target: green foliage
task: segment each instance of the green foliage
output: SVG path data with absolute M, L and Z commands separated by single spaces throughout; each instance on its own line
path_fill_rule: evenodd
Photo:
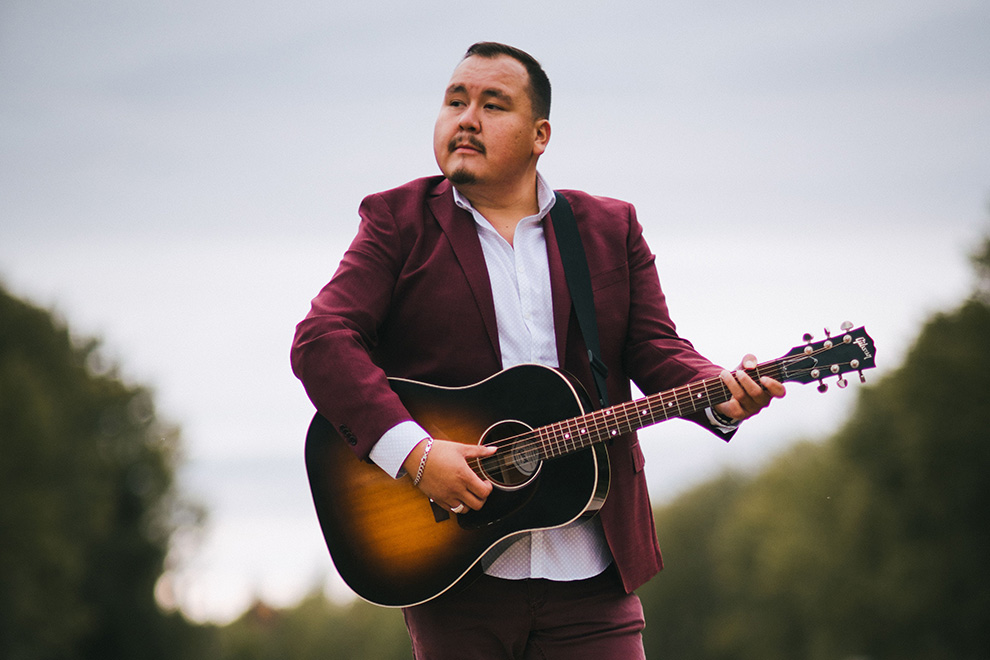
M 656 512 L 668 566 L 660 577 L 640 591 L 649 620 L 645 641 L 650 657 L 769 660 L 790 658 L 825 659 L 860 657 L 898 659 L 985 658 L 990 651 L 990 520 L 983 511 L 990 498 L 990 431 L 990 301 L 986 284 L 990 269 L 990 240 L 975 261 L 983 276 L 972 298 L 950 313 L 936 315 L 926 324 L 902 366 L 875 385 L 860 388 L 857 406 L 846 426 L 823 444 L 798 444 L 745 484 L 730 476 L 702 487 Z
M 651 655 L 689 660 L 709 657 L 707 632 L 721 609 L 722 589 L 715 570 L 718 540 L 713 536 L 728 512 L 726 504 L 733 501 L 747 484 L 739 475 L 727 474 L 719 479 L 702 485 L 680 497 L 675 504 L 656 511 L 655 515 L 666 566 L 660 576 L 643 587 L 639 593 L 647 615 L 647 626 L 644 632 L 644 644 L 647 649 L 663 649 Z
M 975 271 L 976 279 L 976 284 L 973 298 L 986 304 L 990 304 L 990 236 L 986 236 L 979 248 L 971 255 L 971 260 Z
M 984 657 L 990 646 L 990 571 L 985 562 L 990 553 L 990 521 L 984 511 L 990 488 L 985 472 L 990 463 L 990 435 L 985 424 L 990 415 L 990 306 L 973 298 L 953 313 L 937 315 L 928 323 L 902 367 L 879 386 L 864 392 L 860 407 L 835 442 L 848 461 L 856 467 L 858 477 L 872 485 L 870 505 L 862 508 L 856 527 L 857 552 L 849 558 L 862 577 L 866 595 L 863 614 L 873 617 L 873 628 L 862 633 L 866 650 L 898 644 L 899 657 Z
M 178 615 L 167 616 L 158 609 L 152 592 L 162 571 L 179 503 L 173 487 L 178 432 L 157 422 L 149 390 L 131 386 L 100 366 L 96 342 L 79 344 L 50 313 L 16 299 L 0 289 L 0 530 L 0 658 L 171 658 L 182 641 L 202 641 Z
M 331 657 L 337 660 L 361 660 L 372 658 L 379 660 L 405 660 L 411 656 L 410 645 L 400 611 L 382 608 L 359 601 L 346 605 L 337 605 L 327 599 L 321 591 L 315 590 L 292 609 L 275 610 L 258 602 L 239 619 L 221 630 L 221 657 L 225 660 L 324 660 Z

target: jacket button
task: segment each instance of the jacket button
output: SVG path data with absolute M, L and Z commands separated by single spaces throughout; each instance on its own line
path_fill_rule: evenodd
M 349 444 L 353 446 L 357 444 L 357 439 L 352 432 L 349 427 L 345 425 L 341 425 L 340 430 L 342 434 L 347 440 Z

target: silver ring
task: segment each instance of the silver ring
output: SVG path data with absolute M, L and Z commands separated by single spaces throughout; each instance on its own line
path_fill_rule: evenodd
M 464 512 L 465 508 L 464 504 L 462 503 L 455 507 L 450 510 L 455 514 L 459 514 Z

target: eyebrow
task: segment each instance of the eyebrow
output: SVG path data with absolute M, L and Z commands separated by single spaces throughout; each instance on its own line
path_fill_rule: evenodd
M 512 98 L 510 95 L 496 88 L 492 88 L 486 89 L 481 93 L 483 97 L 493 98 L 505 102 L 511 102 Z M 447 95 L 462 93 L 467 94 L 467 88 L 461 84 L 453 84 L 448 87 L 446 91 Z

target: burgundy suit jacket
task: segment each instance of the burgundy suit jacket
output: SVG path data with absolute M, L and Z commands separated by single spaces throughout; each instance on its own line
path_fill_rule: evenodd
M 319 412 L 335 426 L 363 459 L 386 430 L 411 418 L 387 383 L 387 377 L 409 378 L 446 386 L 465 386 L 483 379 L 502 369 L 494 304 L 483 253 L 472 216 L 455 205 L 450 183 L 440 176 L 415 180 L 398 188 L 369 196 L 360 205 L 360 229 L 331 280 L 314 299 L 308 315 L 297 327 L 291 355 L 293 369 Z M 598 320 L 602 357 L 609 369 L 607 383 L 610 402 L 619 403 L 630 400 L 630 379 L 647 395 L 719 373 L 721 369 L 697 353 L 688 341 L 678 336 L 668 313 L 651 254 L 631 204 L 575 191 L 562 191 L 572 206 L 588 259 Z M 643 467 L 645 462 L 635 433 L 616 439 L 608 449 L 612 473 L 609 495 L 600 513 L 605 535 L 626 589 L 631 592 L 659 571 L 662 564 Z M 559 365 L 580 379 L 590 393 L 595 391 L 584 342 L 574 314 L 551 221 L 545 219 Z M 708 425 L 702 415 L 693 420 Z

